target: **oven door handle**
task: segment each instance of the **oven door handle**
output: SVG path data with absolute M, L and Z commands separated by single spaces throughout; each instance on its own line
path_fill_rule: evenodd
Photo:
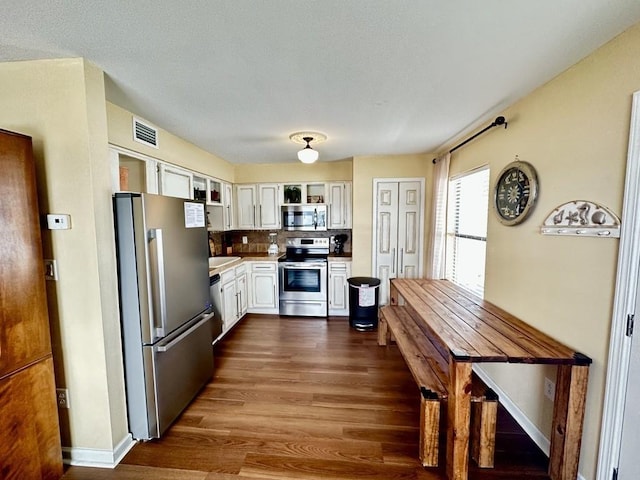
M 296 264 L 289 264 L 285 263 L 281 265 L 285 268 L 292 269 L 299 269 L 320 268 L 326 268 L 326 264 L 320 263 L 306 263 L 302 265 Z

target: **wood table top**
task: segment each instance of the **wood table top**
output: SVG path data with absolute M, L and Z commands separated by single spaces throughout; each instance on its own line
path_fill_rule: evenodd
M 392 285 L 405 301 L 405 305 L 412 309 L 425 322 L 421 327 L 429 334 L 436 337 L 457 361 L 582 365 L 588 365 L 592 362 L 590 358 L 566 346 L 514 316 L 464 289 L 446 280 L 412 279 L 392 279 Z

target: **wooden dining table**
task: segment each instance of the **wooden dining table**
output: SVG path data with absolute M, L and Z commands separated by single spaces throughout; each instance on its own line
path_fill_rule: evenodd
M 402 305 L 422 321 L 421 330 L 449 356 L 449 395 L 447 405 L 447 430 L 446 469 L 449 480 L 467 480 L 468 471 L 472 368 L 475 363 L 490 363 L 544 364 L 557 366 L 556 389 L 550 442 L 549 475 L 552 480 L 573 480 L 577 479 L 589 369 L 591 359 L 556 340 L 491 303 L 446 280 L 412 279 L 391 279 L 391 305 Z

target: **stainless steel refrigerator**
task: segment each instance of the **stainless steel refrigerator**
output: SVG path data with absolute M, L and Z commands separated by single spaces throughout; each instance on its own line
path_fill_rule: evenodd
M 114 196 L 114 204 L 122 334 L 129 427 L 134 439 L 143 440 L 160 437 L 210 378 L 213 372 L 212 319 L 208 271 L 208 243 L 204 203 L 149 194 L 119 193 Z

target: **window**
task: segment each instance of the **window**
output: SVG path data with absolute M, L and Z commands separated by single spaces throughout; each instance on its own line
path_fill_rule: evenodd
M 484 289 L 488 203 L 489 180 L 489 167 L 485 167 L 451 178 L 449 182 L 449 191 L 447 225 L 446 269 L 446 278 L 483 297 Z

